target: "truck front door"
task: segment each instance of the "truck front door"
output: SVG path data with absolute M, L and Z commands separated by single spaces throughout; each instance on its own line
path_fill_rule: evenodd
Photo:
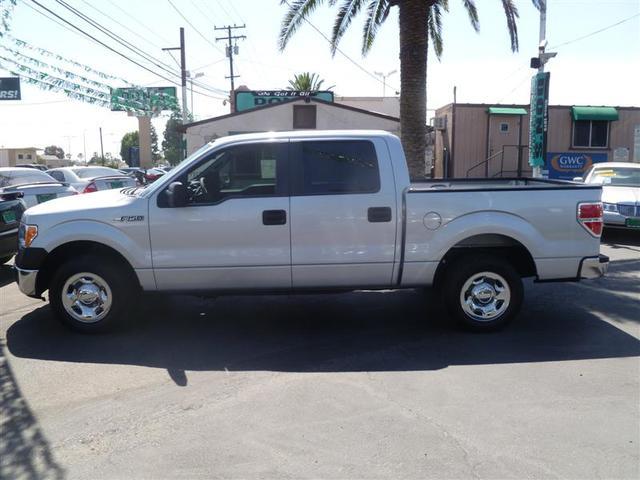
M 291 139 L 290 150 L 293 189 L 291 199 L 292 278 L 293 288 L 391 286 L 396 243 L 397 211 L 394 177 L 387 147 L 383 139 L 342 138 L 333 139 Z
M 157 201 L 150 204 L 150 231 L 154 272 L 159 290 L 256 289 L 291 288 L 290 235 L 290 222 L 287 171 L 288 140 L 275 142 L 263 142 L 231 146 L 212 152 L 178 179 L 189 188 L 188 206 L 171 208 L 163 201 L 163 192 L 159 194 Z

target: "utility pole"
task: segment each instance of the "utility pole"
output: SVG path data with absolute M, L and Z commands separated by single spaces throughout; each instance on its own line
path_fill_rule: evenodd
M 532 81 L 532 89 L 530 109 L 530 139 L 529 143 L 530 155 L 530 163 L 532 163 L 532 157 L 538 164 L 544 161 L 546 154 L 546 138 L 548 126 L 548 97 L 549 75 L 544 73 L 545 65 L 550 59 L 556 56 L 556 52 L 546 52 L 546 48 L 548 43 L 546 38 L 547 0 L 540 1 L 540 16 L 539 35 L 538 56 L 531 59 L 531 67 L 537 69 L 538 72 Z M 541 166 L 535 165 L 532 170 L 532 174 L 534 178 L 538 178 L 542 176 Z M 537 137 L 535 143 L 533 137 Z M 539 132 L 543 132 L 541 137 Z
M 234 100 L 233 96 L 235 91 L 234 78 L 240 77 L 238 75 L 234 75 L 233 64 L 233 55 L 239 53 L 239 49 L 237 45 L 237 39 L 246 39 L 246 35 L 240 35 L 232 36 L 232 29 L 244 29 L 247 25 L 237 26 L 235 24 L 232 26 L 228 25 L 223 27 L 214 27 L 215 31 L 223 30 L 227 31 L 227 37 L 217 37 L 215 41 L 225 40 L 227 41 L 226 54 L 229 59 L 229 65 L 230 75 L 224 77 L 230 80 L 230 84 L 231 88 L 230 93 L 230 99 L 233 105 Z M 236 45 L 232 45 L 232 41 L 236 41 Z
M 99 129 L 100 142 L 101 154 L 101 162 L 104 167 L 105 160 L 104 156 L 103 143 L 102 129 L 100 126 Z
M 178 47 L 163 48 L 162 50 L 165 51 L 180 50 L 181 68 L 181 77 L 182 99 L 182 115 L 183 125 L 187 123 L 188 118 L 187 107 L 187 81 L 186 58 L 185 46 L 184 27 L 180 27 L 180 46 Z M 184 160 L 184 153 L 185 149 L 181 146 L 182 157 Z M 184 143 L 186 135 L 184 133 L 182 137 Z

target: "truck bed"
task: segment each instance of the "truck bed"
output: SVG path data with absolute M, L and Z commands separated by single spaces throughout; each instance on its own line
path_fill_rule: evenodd
M 413 181 L 410 185 L 409 192 L 450 191 L 482 191 L 525 190 L 571 189 L 575 188 L 588 189 L 599 189 L 601 186 L 595 185 L 581 184 L 569 181 L 544 179 L 518 178 L 503 178 L 489 179 L 485 178 L 469 179 L 440 179 Z

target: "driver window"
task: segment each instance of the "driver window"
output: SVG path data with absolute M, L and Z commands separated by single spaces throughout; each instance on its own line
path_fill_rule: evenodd
M 286 148 L 286 144 L 278 143 L 263 143 L 231 147 L 216 153 L 187 174 L 186 184 L 188 188 L 190 203 L 195 204 L 217 203 L 227 197 L 241 197 L 272 196 L 277 194 L 278 170 L 278 162 Z

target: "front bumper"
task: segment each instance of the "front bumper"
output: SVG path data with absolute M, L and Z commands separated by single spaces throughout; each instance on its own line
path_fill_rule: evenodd
M 36 298 L 40 298 L 37 294 L 37 280 L 38 270 L 27 270 L 16 267 L 14 267 L 15 271 L 16 281 L 21 292 L 30 297 Z
M 607 273 L 609 265 L 609 257 L 601 254 L 596 257 L 586 257 L 582 259 L 578 274 L 578 279 L 593 279 L 601 277 Z

